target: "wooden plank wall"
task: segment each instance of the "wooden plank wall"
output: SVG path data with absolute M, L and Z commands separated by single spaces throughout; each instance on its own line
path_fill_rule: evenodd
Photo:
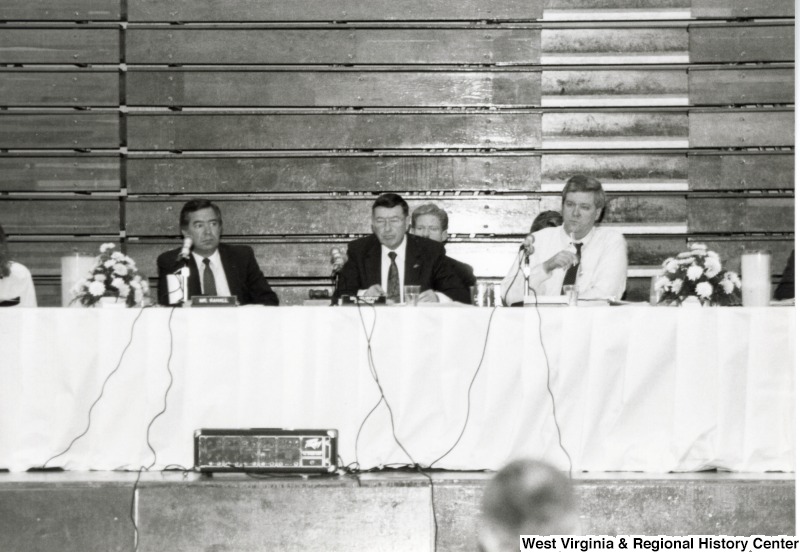
M 757 2 L 710 0 L 372 0 L 270 2 L 194 0 L 4 0 L 0 12 L 0 222 L 11 236 L 13 252 L 35 273 L 41 305 L 58 304 L 58 257 L 74 250 L 93 252 L 102 241 L 119 242 L 153 278 L 157 253 L 178 243 L 177 213 L 185 199 L 202 195 L 216 199 L 223 209 L 227 240 L 253 245 L 263 269 L 286 305 L 300 303 L 309 289 L 329 286 L 328 249 L 369 232 L 369 206 L 378 192 L 404 193 L 413 207 L 433 200 L 451 214 L 451 255 L 472 264 L 480 278 L 502 277 L 519 240 L 539 210 L 559 208 L 561 186 L 575 172 L 598 176 L 611 198 L 603 221 L 626 232 L 630 258 L 629 299 L 645 298 L 648 279 L 662 259 L 693 241 L 707 241 L 736 270 L 742 249 L 765 248 L 773 251 L 773 275 L 779 275 L 794 244 L 794 3 L 789 0 Z

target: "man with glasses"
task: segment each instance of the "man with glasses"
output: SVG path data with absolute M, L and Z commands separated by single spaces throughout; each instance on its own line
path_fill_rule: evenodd
M 387 193 L 378 197 L 372 207 L 372 235 L 354 240 L 348 244 L 347 259 L 339 274 L 334 300 L 343 295 L 370 297 L 386 296 L 388 303 L 402 303 L 404 285 L 418 285 L 422 289 L 417 302 L 435 302 L 452 300 L 469 303 L 469 291 L 462 284 L 445 258 L 444 248 L 441 244 L 429 239 L 407 234 L 409 226 L 409 208 L 404 199 L 397 194 Z

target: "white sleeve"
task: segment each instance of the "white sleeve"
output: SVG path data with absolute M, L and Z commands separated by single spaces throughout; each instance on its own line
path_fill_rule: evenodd
M 507 306 L 524 300 L 525 278 L 522 265 L 523 258 L 520 251 L 516 256 L 506 276 L 503 280 L 501 286 L 504 302 Z M 551 274 L 546 272 L 542 263 L 531 264 L 529 280 L 529 288 L 538 290 L 540 285 L 551 277 Z
M 24 270 L 24 275 L 21 287 L 20 288 L 20 307 L 36 307 L 38 306 L 32 277 L 29 270 L 20 264 Z
M 585 291 L 581 290 L 581 294 L 589 298 L 612 298 L 618 301 L 622 296 L 626 288 L 628 263 L 626 241 L 622 235 L 615 232 L 609 239 L 600 259 L 591 288 Z

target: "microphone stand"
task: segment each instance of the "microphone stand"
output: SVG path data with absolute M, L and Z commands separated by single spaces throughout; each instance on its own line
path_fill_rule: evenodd
M 529 282 L 530 280 L 530 257 L 527 253 L 527 251 L 524 251 L 524 261 L 522 266 L 522 270 L 524 278 L 524 286 L 523 297 L 526 298 L 529 296 L 530 290 Z

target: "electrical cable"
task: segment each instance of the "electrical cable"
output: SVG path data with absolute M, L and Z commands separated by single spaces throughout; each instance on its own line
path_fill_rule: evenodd
M 104 394 L 106 386 L 110 379 L 121 367 L 123 359 L 133 340 L 134 332 L 136 325 L 144 310 L 152 306 L 142 306 L 131 325 L 129 341 L 124 348 L 115 367 L 106 377 L 102 383 L 100 393 L 91 405 L 88 411 L 87 424 L 85 429 L 69 443 L 67 447 L 59 453 L 51 457 L 41 465 L 41 469 L 47 469 L 47 464 L 53 460 L 67 453 L 77 441 L 87 434 L 91 425 L 91 418 L 93 410 L 99 402 Z
M 373 358 L 371 341 L 377 319 L 377 313 L 374 305 L 371 305 L 374 317 L 371 331 L 367 331 L 366 324 L 361 310 L 360 301 L 356 300 L 356 305 L 367 342 L 367 350 L 368 364 L 370 368 L 370 372 L 377 386 L 381 396 L 379 401 L 367 416 L 368 418 L 381 402 L 385 404 L 388 412 L 393 438 L 396 443 L 406 455 L 414 466 L 422 473 L 422 468 L 416 461 L 397 437 L 393 411 L 386 397 L 377 372 Z M 431 496 L 431 508 L 434 525 L 434 552 L 437 548 L 438 532 L 438 522 L 434 505 L 434 491 L 432 478 L 424 474 L 430 482 Z M 362 425 L 366 422 L 366 417 Z
M 445 453 L 429 464 L 428 469 L 431 469 L 438 462 L 448 455 L 459 443 L 463 436 L 467 427 L 471 410 L 471 394 L 473 386 L 484 360 L 487 348 L 490 331 L 493 317 L 498 307 L 496 305 L 491 311 L 487 325 L 482 352 L 479 362 L 474 372 L 468 387 L 467 396 L 467 406 L 465 419 L 461 430 L 456 440 L 450 448 Z
M 564 445 L 562 439 L 561 429 L 558 420 L 556 409 L 556 401 L 550 384 L 551 376 L 551 369 L 544 341 L 542 329 L 542 320 L 541 313 L 539 309 L 538 296 L 535 290 L 532 290 L 534 295 L 534 304 L 538 320 L 538 330 L 539 338 L 546 365 L 546 387 L 551 399 L 553 418 L 557 433 L 558 441 L 559 446 L 567 457 L 569 468 L 569 478 L 572 479 L 573 463 L 570 455 Z
M 148 471 L 157 463 L 157 454 L 150 440 L 150 431 L 155 421 L 166 412 L 168 396 L 174 382 L 174 377 L 170 366 L 173 353 L 174 337 L 171 324 L 173 316 L 177 307 L 173 306 L 170 311 L 168 319 L 169 351 L 166 367 L 169 375 L 169 383 L 163 397 L 163 407 L 150 421 L 147 426 L 146 433 L 146 443 L 153 455 L 153 459 L 149 466 L 140 466 L 132 490 L 131 509 L 130 518 L 134 528 L 134 552 L 138 552 L 139 536 L 138 523 L 136 519 L 136 509 L 138 487 L 142 471 Z

